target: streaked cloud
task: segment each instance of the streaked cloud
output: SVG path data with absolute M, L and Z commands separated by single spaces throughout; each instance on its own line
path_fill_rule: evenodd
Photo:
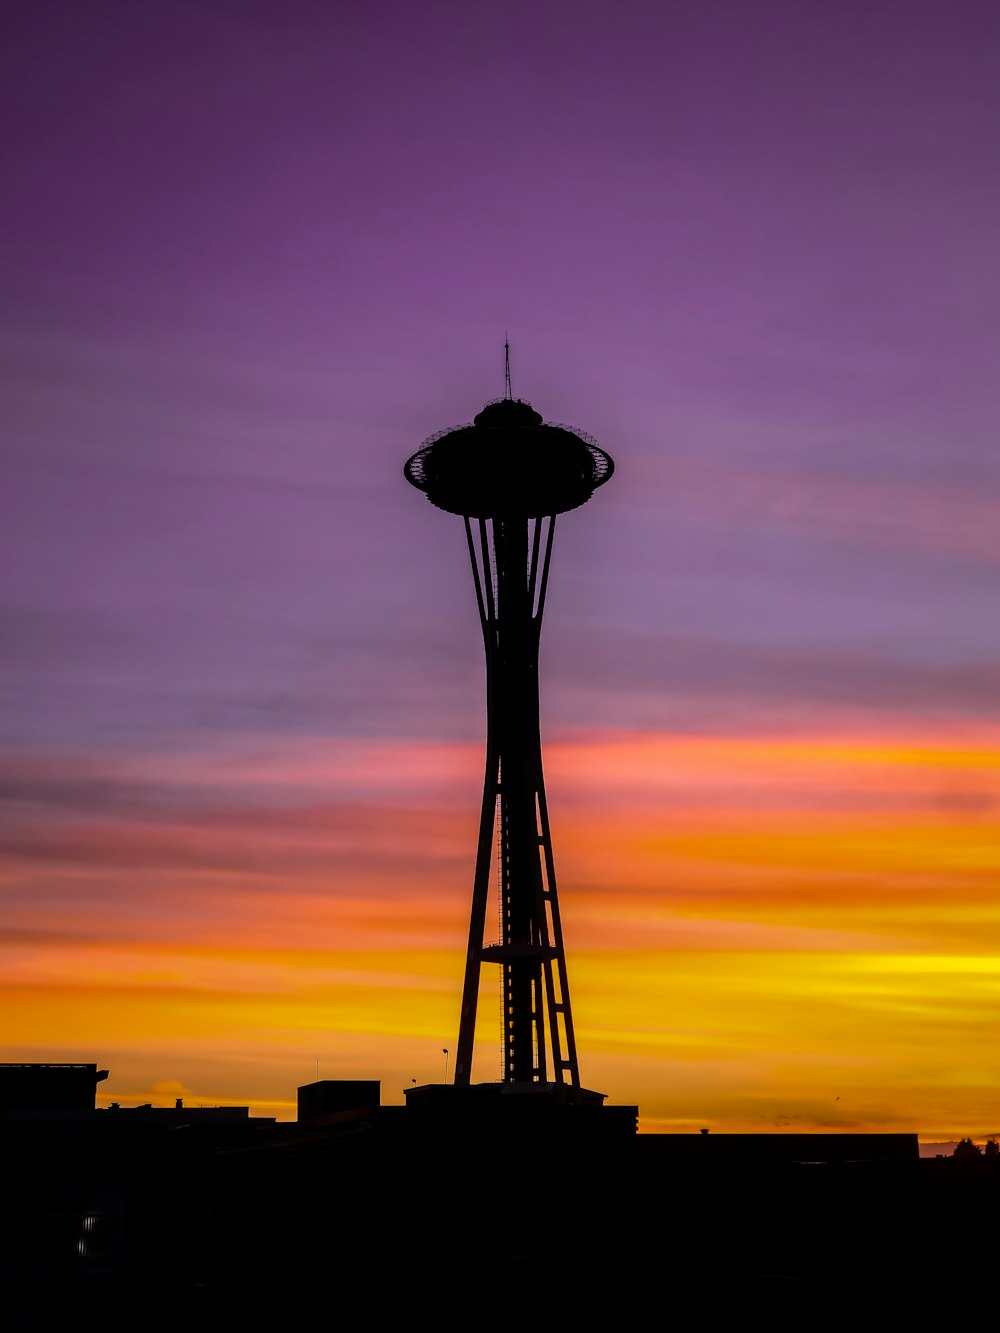
M 576 1014 L 590 1079 L 622 1099 L 638 1096 L 653 1125 L 707 1118 L 695 1105 L 711 1084 L 713 1114 L 750 1127 L 779 1112 L 801 1125 L 910 1125 L 929 1093 L 906 1085 L 909 1110 L 892 1112 L 887 1067 L 918 1057 L 955 1094 L 951 1113 L 940 1087 L 931 1100 L 937 1125 L 987 1103 L 988 1084 L 971 1093 L 954 1052 L 985 1039 L 994 1009 L 1000 920 L 994 889 L 1000 863 L 998 738 L 901 729 L 880 733 L 738 737 L 607 733 L 553 742 L 546 757 Z M 3 988 L 20 1044 L 101 1050 L 144 1034 L 186 1084 L 190 1047 L 226 1062 L 231 1040 L 344 1050 L 363 1036 L 404 1082 L 406 1061 L 452 1034 L 460 988 L 477 808 L 479 747 L 355 741 L 340 747 L 298 740 L 276 747 L 265 737 L 240 752 L 189 758 L 8 759 L 2 779 L 11 804 L 3 864 Z M 489 1071 L 494 995 L 484 982 L 479 1062 Z M 746 1090 L 749 1069 L 770 1088 L 763 1111 Z M 825 1085 L 845 1103 L 822 1110 L 816 1087 Z M 288 1088 L 261 1084 L 263 1101 L 280 1103 Z

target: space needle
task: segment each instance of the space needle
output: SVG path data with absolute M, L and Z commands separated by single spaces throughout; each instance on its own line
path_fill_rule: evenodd
M 454 1082 L 458 1088 L 470 1086 L 481 972 L 484 964 L 501 969 L 502 1082 L 508 1091 L 554 1091 L 567 1101 L 604 1100 L 581 1086 L 542 765 L 538 676 L 539 643 L 557 515 L 581 507 L 613 474 L 613 459 L 585 433 L 545 422 L 529 403 L 511 396 L 509 348 L 505 343 L 505 396 L 487 404 L 471 423 L 433 434 L 405 464 L 405 477 L 439 509 L 463 517 L 485 650 L 487 721 L 485 774 Z

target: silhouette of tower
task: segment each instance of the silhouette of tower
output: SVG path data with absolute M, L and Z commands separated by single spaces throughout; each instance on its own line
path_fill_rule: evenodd
M 529 403 L 511 397 L 508 355 L 505 398 L 491 402 L 469 424 L 432 435 L 404 466 L 405 477 L 437 507 L 464 519 L 485 646 L 487 691 L 487 732 L 485 778 L 454 1083 L 469 1086 L 482 963 L 498 964 L 502 971 L 503 1083 L 517 1087 L 562 1085 L 568 1096 L 599 1097 L 581 1089 L 543 776 L 539 723 L 538 648 L 556 516 L 583 505 L 613 473 L 613 459 L 585 434 L 544 422 Z M 493 897 L 498 919 L 497 937 L 487 940 L 487 911 Z

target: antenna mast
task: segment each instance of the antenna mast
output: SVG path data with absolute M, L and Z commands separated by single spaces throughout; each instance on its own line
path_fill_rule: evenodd
M 505 331 L 505 342 L 504 346 L 505 352 L 505 392 L 504 397 L 508 400 L 512 400 L 512 394 L 510 372 L 509 342 Z

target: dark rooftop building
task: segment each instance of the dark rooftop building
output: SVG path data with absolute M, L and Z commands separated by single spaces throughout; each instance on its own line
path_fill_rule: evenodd
M 74 1063 L 2 1063 L 0 1067 L 0 1113 L 34 1111 L 94 1111 L 97 1084 L 108 1078 L 108 1069 L 99 1070 L 96 1064 Z

